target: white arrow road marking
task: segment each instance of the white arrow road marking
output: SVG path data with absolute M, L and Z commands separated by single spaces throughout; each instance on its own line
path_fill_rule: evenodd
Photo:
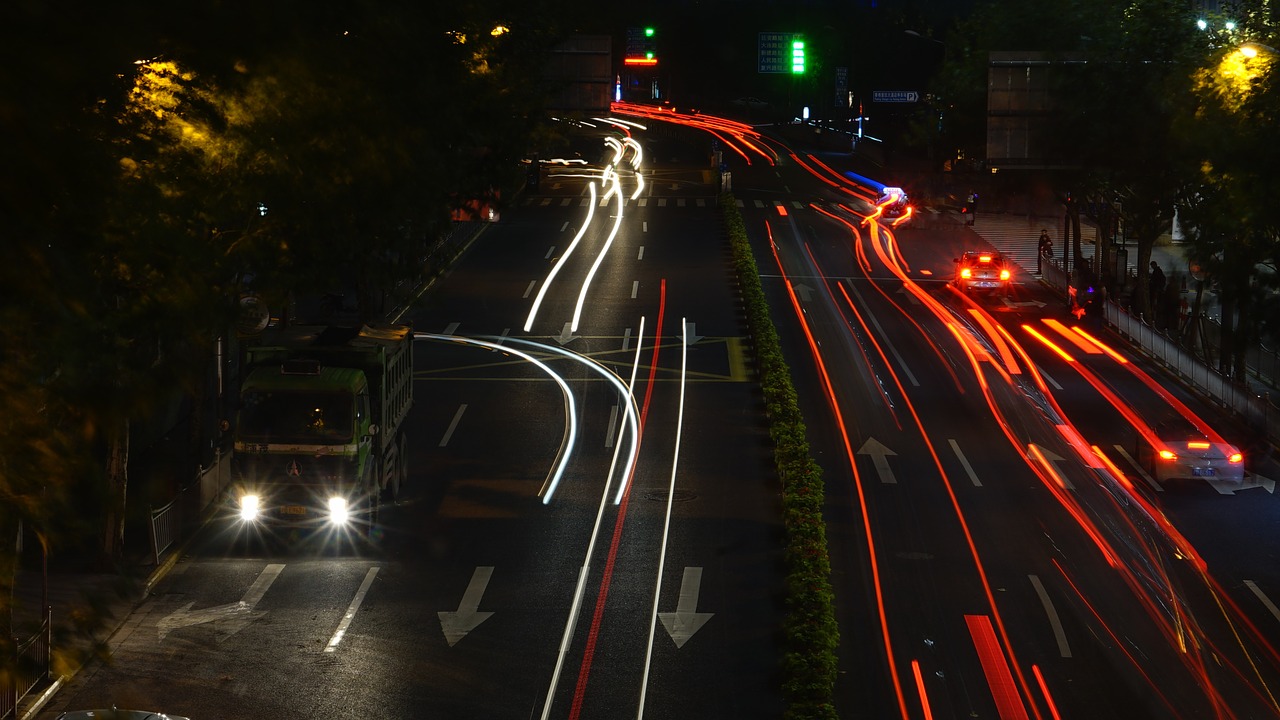
M 1206 480 L 1219 494 L 1234 495 L 1236 491 L 1245 490 L 1261 487 L 1274 495 L 1274 481 L 1256 474 L 1252 474 L 1239 482 L 1232 481 L 1215 478 Z
M 810 301 L 815 288 L 811 287 L 802 283 L 793 284 L 793 288 L 796 294 L 800 297 L 801 301 L 806 303 Z
M 858 455 L 870 455 L 882 483 L 896 484 L 896 478 L 887 460 L 887 456 L 896 456 L 895 452 L 873 438 L 869 438 L 857 452 Z
M 457 611 L 440 611 L 438 614 L 444 634 L 449 646 L 452 647 L 469 633 L 494 614 L 493 612 L 478 612 L 478 606 L 493 572 L 493 567 L 477 566 L 462 598 Z
M 687 323 L 685 327 L 685 333 L 683 340 L 686 345 L 691 346 L 700 341 L 704 336 L 696 335 L 696 323 Z
M 1074 487 L 1070 480 L 1062 474 L 1061 469 L 1058 465 L 1066 460 L 1063 456 L 1058 455 L 1042 445 L 1032 443 L 1031 447 L 1038 451 L 1045 464 L 1046 469 L 1049 470 L 1056 480 L 1067 490 L 1074 491 Z
M 325 652 L 334 652 L 341 641 L 367 593 L 379 569 L 377 566 L 369 568 L 361 585 L 325 649 Z
M 560 334 L 554 338 L 562 346 L 567 344 L 578 338 L 578 336 L 572 334 L 572 323 L 566 322 L 564 325 Z
M 708 621 L 713 617 L 714 613 L 700 613 L 696 611 L 703 568 L 699 567 L 685 567 L 683 574 L 676 612 L 659 613 L 659 618 L 677 646 L 681 647 Z
M 268 589 L 284 568 L 285 564 L 269 564 L 259 575 L 240 601 L 233 603 L 192 611 L 193 602 L 187 604 L 179 610 L 162 619 L 157 623 L 158 639 L 162 640 L 173 630 L 194 625 L 212 622 L 219 623 L 218 629 L 224 632 L 220 639 L 224 639 L 244 628 L 251 622 L 265 615 L 265 611 L 255 612 L 253 609 L 266 593 Z

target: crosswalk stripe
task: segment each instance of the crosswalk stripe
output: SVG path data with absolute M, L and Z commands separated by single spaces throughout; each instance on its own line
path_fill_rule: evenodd
M 1026 272 L 1035 272 L 1036 266 L 1039 234 L 1042 229 L 1047 230 L 1054 242 L 1055 257 L 1062 257 L 1062 228 L 1054 224 L 1028 223 L 1025 216 L 991 215 L 980 214 L 968 229 L 981 237 L 1002 254 Z M 1092 241 L 1096 228 L 1081 227 L 1081 252 L 1084 258 L 1092 258 L 1095 253 L 1095 245 Z

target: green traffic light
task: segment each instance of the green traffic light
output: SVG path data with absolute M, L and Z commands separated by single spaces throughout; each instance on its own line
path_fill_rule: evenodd
M 805 43 L 801 40 L 795 40 L 792 44 L 793 51 L 792 70 L 792 74 L 803 74 L 805 71 Z
M 646 37 L 652 37 L 654 34 L 654 28 L 650 27 L 646 27 L 644 30 Z

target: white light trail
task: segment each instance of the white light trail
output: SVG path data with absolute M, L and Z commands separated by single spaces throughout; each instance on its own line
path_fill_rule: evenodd
M 618 206 L 614 224 L 606 240 L 590 269 L 582 285 L 575 308 L 570 331 L 577 331 L 583 306 L 585 302 L 586 295 L 595 274 L 602 262 L 616 236 L 623 218 L 625 201 L 619 189 L 619 184 L 615 174 L 613 186 L 610 193 L 617 191 L 618 197 Z
M 677 415 L 677 422 L 667 501 L 657 573 L 657 580 L 653 598 L 653 602 L 640 696 L 637 720 L 643 720 L 646 695 L 652 657 L 654 639 L 658 617 L 658 612 L 669 534 L 679 461 L 679 456 L 682 433 L 687 380 L 687 357 L 689 344 L 686 339 L 682 344 L 682 355 L 680 391 Z M 686 318 L 682 318 L 682 338 L 687 338 L 689 328 Z
M 565 380 L 544 363 L 531 355 L 495 342 L 461 336 L 420 333 L 414 333 L 415 340 L 424 339 L 474 345 L 513 354 L 535 365 L 547 374 L 559 385 L 564 399 L 566 416 L 566 430 L 554 469 L 549 480 L 544 483 L 543 493 L 543 505 L 548 504 L 564 473 L 577 438 L 577 427 L 576 406 L 572 392 Z M 512 342 L 520 342 L 514 338 L 505 338 Z M 545 349 L 549 348 L 539 345 Z
M 556 263 L 540 288 L 525 324 L 523 328 L 524 332 L 529 332 L 546 293 L 552 282 L 582 238 L 590 224 L 593 216 L 596 203 L 596 192 L 595 183 L 590 183 L 589 188 L 592 202 L 588 205 L 587 217 L 565 252 Z
M 593 118 L 593 119 L 618 125 L 634 127 L 643 130 L 647 130 L 647 127 L 637 122 L 610 117 L 611 118 Z
M 574 593 L 573 599 L 560 644 L 555 665 L 541 716 L 542 720 L 549 720 L 556 689 L 575 630 L 585 592 L 586 579 L 589 575 L 590 561 L 598 541 L 609 490 L 617 460 L 619 446 L 615 446 L 614 461 L 604 488 Z M 638 447 L 638 422 L 633 393 L 627 389 L 627 420 L 633 429 L 629 463 L 623 475 L 624 483 L 633 468 Z M 610 370 L 590 359 L 562 349 L 546 346 L 548 351 L 557 351 L 580 362 L 597 365 L 597 372 L 620 382 Z M 633 383 L 639 364 L 639 346 L 631 374 Z M 642 316 L 639 337 L 643 336 L 644 318 Z M 513 342 L 535 343 L 513 339 Z

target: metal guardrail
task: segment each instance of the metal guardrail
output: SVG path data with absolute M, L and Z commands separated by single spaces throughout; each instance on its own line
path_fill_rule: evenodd
M 1232 382 L 1183 348 L 1164 333 L 1126 311 L 1113 301 L 1104 304 L 1105 318 L 1116 330 L 1139 345 L 1152 357 L 1215 400 L 1226 409 L 1243 418 L 1257 435 L 1274 445 L 1280 444 L 1280 409 L 1271 398 L 1270 393 L 1261 393 L 1247 386 Z
M 18 703 L 49 675 L 51 654 L 51 609 L 47 606 L 43 609 L 44 617 L 40 628 L 35 634 L 25 640 L 14 638 L 14 672 L 0 688 L 0 720 L 5 720 L 15 716 Z

